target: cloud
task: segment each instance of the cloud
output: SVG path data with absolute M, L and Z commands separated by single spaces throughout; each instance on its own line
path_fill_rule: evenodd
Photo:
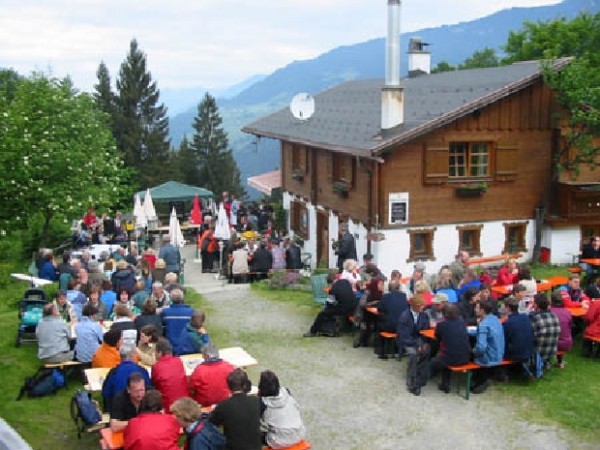
M 129 47 L 129 41 L 135 37 L 148 58 L 148 67 L 161 88 L 173 88 L 197 86 L 220 87 L 231 85 L 257 73 L 268 73 L 295 60 L 311 58 L 338 46 L 351 44 L 386 35 L 386 0 L 305 0 L 301 2 L 289 0 L 256 0 L 251 2 L 239 0 L 169 0 L 134 1 L 130 0 L 57 0 L 50 2 L 40 0 L 0 1 L 0 66 L 13 68 L 22 73 L 50 68 L 54 76 L 70 75 L 79 89 L 91 90 L 96 80 L 95 72 L 101 60 L 105 61 L 114 79 Z M 491 2 L 476 0 L 412 0 L 403 2 L 403 27 L 405 31 L 469 20 L 512 6 L 531 6 L 558 3 L 558 0 L 498 0 Z

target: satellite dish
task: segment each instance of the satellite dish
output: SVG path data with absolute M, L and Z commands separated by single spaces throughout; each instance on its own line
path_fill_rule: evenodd
M 307 120 L 313 115 L 315 110 L 315 106 L 314 97 L 307 93 L 300 93 L 294 96 L 290 104 L 290 110 L 292 114 L 296 119 L 303 120 Z

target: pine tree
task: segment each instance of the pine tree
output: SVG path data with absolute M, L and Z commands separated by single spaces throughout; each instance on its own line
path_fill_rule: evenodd
M 188 139 L 184 136 L 177 153 L 174 153 L 172 158 L 173 162 L 172 165 L 178 169 L 173 179 L 177 179 L 186 184 L 196 185 L 200 182 L 199 162 L 197 157 L 191 147 Z
M 162 170 L 169 160 L 170 143 L 168 137 L 168 129 L 169 125 L 166 107 L 158 101 L 160 93 L 146 66 L 146 56 L 138 47 L 137 41 L 133 39 L 130 44 L 130 49 L 126 59 L 121 65 L 119 74 L 116 83 L 118 93 L 116 97 L 115 132 L 118 147 L 123 151 L 126 165 L 138 169 L 138 180 L 141 188 L 149 187 L 167 180 L 169 171 Z
M 206 93 L 204 98 L 198 107 L 198 112 L 192 125 L 195 131 L 191 147 L 199 163 L 199 180 L 195 183 L 210 190 L 218 197 L 224 191 L 235 194 L 239 198 L 243 198 L 246 194 L 241 182 L 239 169 L 229 148 L 228 137 L 222 126 L 222 122 L 215 99 L 210 94 Z

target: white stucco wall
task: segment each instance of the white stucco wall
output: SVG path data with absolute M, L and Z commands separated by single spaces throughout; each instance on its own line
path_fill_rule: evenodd
M 579 226 L 563 227 L 557 228 L 545 227 L 542 232 L 542 246 L 551 249 L 551 258 L 550 262 L 554 264 L 571 264 L 573 261 L 573 255 L 578 255 L 580 252 L 581 230 Z
M 377 265 L 386 275 L 393 270 L 398 268 L 405 277 L 412 272 L 414 263 L 407 263 L 410 246 L 408 231 L 415 227 L 382 231 L 387 236 L 384 241 L 372 242 L 371 249 Z M 565 228 L 544 228 L 542 235 L 542 246 L 551 248 L 551 264 L 571 264 L 573 254 L 579 254 L 580 228 L 576 226 Z M 437 225 L 433 242 L 435 260 L 424 261 L 428 273 L 435 273 L 444 265 L 453 261 L 459 247 L 457 224 Z M 505 235 L 505 224 L 511 221 L 493 221 L 491 222 L 474 222 L 473 225 L 483 225 L 480 237 L 480 247 L 483 257 L 503 254 Z M 317 245 L 316 227 L 317 219 L 316 207 L 308 202 L 306 206 L 309 212 L 309 239 L 305 240 L 303 252 L 309 252 L 313 255 L 312 262 L 314 268 L 317 262 L 315 257 Z M 349 232 L 355 236 L 358 260 L 362 265 L 362 256 L 367 250 L 367 241 L 366 236 L 369 231 L 362 224 L 349 221 Z M 331 240 L 336 239 L 339 234 L 339 221 L 337 216 L 329 211 L 329 267 L 336 267 L 337 258 L 331 247 Z M 527 250 L 519 261 L 523 262 L 531 260 L 535 239 L 535 222 L 527 219 L 526 238 Z M 291 196 L 284 192 L 283 205 L 289 211 Z M 521 223 L 526 220 L 518 220 L 514 223 Z M 466 226 L 470 223 L 461 223 L 460 226 Z

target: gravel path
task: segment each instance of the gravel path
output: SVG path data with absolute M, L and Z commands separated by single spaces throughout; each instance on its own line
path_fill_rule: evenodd
M 504 398 L 492 388 L 482 395 L 474 395 L 468 402 L 454 393 L 447 395 L 437 390 L 435 381 L 424 388 L 420 398 L 406 392 L 405 385 L 406 361 L 376 359 L 371 348 L 352 349 L 350 336 L 335 338 L 301 338 L 302 333 L 308 329 L 315 314 L 299 306 L 259 298 L 248 286 L 222 284 L 210 276 L 199 273 L 199 264 L 190 262 L 186 267 L 186 284 L 198 290 L 211 305 L 214 310 L 208 318 L 207 329 L 216 326 L 231 330 L 231 345 L 241 345 L 258 360 L 259 365 L 248 370 L 253 383 L 257 385 L 260 371 L 268 368 L 277 373 L 282 384 L 288 387 L 299 401 L 309 440 L 315 450 L 342 450 L 455 449 L 591 449 L 597 446 L 573 444 L 573 437 L 559 427 L 527 423 L 517 416 L 510 404 L 510 399 Z M 192 251 L 188 248 L 184 250 L 188 261 L 193 261 Z

